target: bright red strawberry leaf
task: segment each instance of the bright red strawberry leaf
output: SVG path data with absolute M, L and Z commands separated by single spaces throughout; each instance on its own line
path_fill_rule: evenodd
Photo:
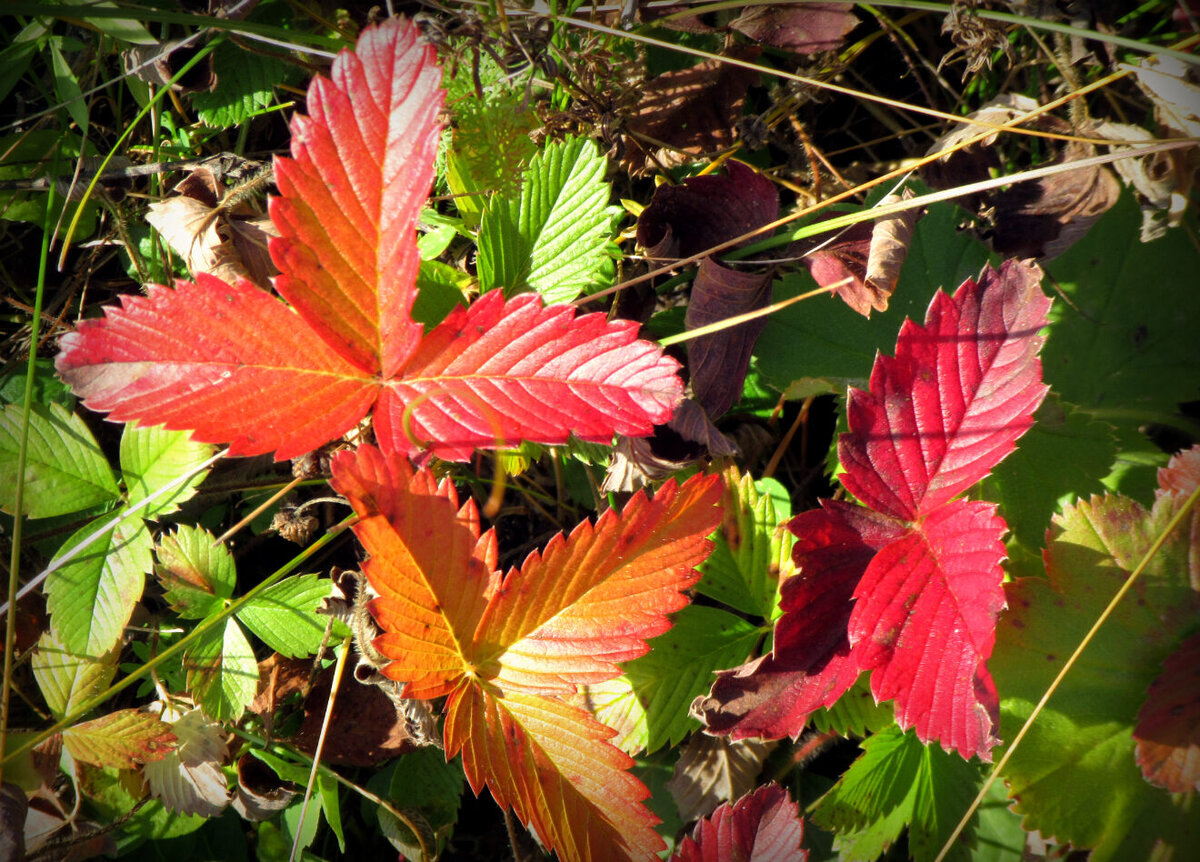
M 411 453 L 423 445 L 445 458 L 466 458 L 475 446 L 501 445 L 523 439 L 556 444 L 572 433 L 581 439 L 608 442 L 614 433 L 643 436 L 670 417 L 683 392 L 676 362 L 636 336 L 636 325 L 589 314 L 577 319 L 569 306 L 542 308 L 538 299 L 486 297 L 470 309 L 456 311 L 425 338 L 409 313 L 416 295 L 416 220 L 432 179 L 443 93 L 432 49 L 419 43 L 416 28 L 396 19 L 364 32 L 354 53 L 344 52 L 334 61 L 330 79 L 314 78 L 307 99 L 308 115 L 293 119 L 292 157 L 275 160 L 280 195 L 269 208 L 282 237 L 272 240 L 271 254 L 281 273 L 275 285 L 290 307 L 244 281 L 232 286 L 206 275 L 172 289 L 156 286 L 63 337 L 56 368 L 88 405 L 117 419 L 191 430 L 200 441 L 229 442 L 235 456 L 273 452 L 280 460 L 306 452 L 347 432 L 375 406 L 377 438 L 389 450 Z
M 682 592 L 698 580 L 696 569 L 712 548 L 707 537 L 719 523 L 720 477 L 696 476 L 679 486 L 670 481 L 651 499 L 638 492 L 620 515 L 609 509 L 594 525 L 586 522 L 503 576 L 497 569 L 494 533 L 482 535 L 473 500 L 460 507 L 453 485 L 436 483 L 428 471 L 415 472 L 404 458 L 366 446 L 334 456 L 332 486 L 349 499 L 361 519 L 353 529 L 370 556 L 362 570 L 380 596 L 370 606 L 384 634 L 374 644 L 391 662 L 383 672 L 404 684 L 403 696 L 425 698 L 447 695 L 445 744 L 448 757 L 461 751 L 467 779 L 476 793 L 486 784 L 500 805 L 510 806 L 544 843 L 569 860 L 595 854 L 646 858 L 661 848 L 653 816 L 641 803 L 648 791 L 626 771 L 633 761 L 607 741 L 614 732 L 567 702 L 578 686 L 618 676 L 618 663 L 646 653 L 646 640 L 669 629 L 667 615 L 688 603 Z
M 724 803 L 709 817 L 699 822 L 690 836 L 685 836 L 671 862 L 775 862 L 781 860 L 804 862 L 809 858 L 808 851 L 800 849 L 804 825 L 797 805 L 779 785 L 772 783 L 764 786 L 733 803 Z
M 869 507 L 823 501 L 823 508 L 801 514 L 788 525 L 798 538 L 792 553 L 800 573 L 784 585 L 772 654 L 720 675 L 709 697 L 694 705 L 712 731 L 740 737 L 797 735 L 814 708 L 831 705 L 852 685 L 860 671 L 872 670 L 871 691 L 878 701 L 894 699 L 898 724 L 965 756 L 989 759 L 998 715 L 996 691 L 985 663 L 993 647 L 997 614 L 1004 605 L 1001 566 L 1005 525 L 991 504 L 950 499 L 985 476 L 1013 447 L 1045 393 L 1037 353 L 1049 303 L 1039 289 L 1040 271 L 1032 264 L 1007 261 L 998 272 L 987 268 L 978 283 L 968 279 L 951 298 L 939 293 L 931 304 L 924 327 L 906 321 L 898 339 L 896 356 L 877 358 L 869 392 L 850 391 L 848 432 L 839 442 L 844 484 Z

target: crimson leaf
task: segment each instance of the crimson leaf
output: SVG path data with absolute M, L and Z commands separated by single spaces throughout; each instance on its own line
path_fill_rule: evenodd
M 991 504 L 951 499 L 984 476 L 1013 449 L 1045 393 L 1037 357 L 1049 302 L 1039 289 L 1040 271 L 1033 263 L 1007 261 L 998 272 L 987 267 L 978 282 L 967 280 L 951 298 L 939 292 L 932 302 L 923 327 L 906 320 L 898 337 L 896 356 L 877 358 L 868 392 L 850 390 L 849 431 L 838 442 L 844 483 L 867 507 L 824 500 L 821 509 L 799 514 L 788 526 L 799 537 L 792 551 L 799 573 L 784 585 L 772 654 L 720 675 L 709 697 L 694 704 L 712 731 L 741 737 L 798 735 L 812 710 L 835 703 L 863 670 L 872 670 L 871 689 L 877 701 L 893 699 L 900 727 L 914 727 L 921 742 L 937 739 L 945 749 L 988 760 L 995 738 L 999 702 L 985 663 L 994 644 L 996 617 L 1004 605 L 1001 567 L 1005 525 Z

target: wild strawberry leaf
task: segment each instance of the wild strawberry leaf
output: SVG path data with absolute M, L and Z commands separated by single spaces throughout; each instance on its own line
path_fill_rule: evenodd
M 206 715 L 217 721 L 238 721 L 254 697 L 259 683 L 259 670 L 252 648 L 236 619 L 229 618 L 205 632 L 189 648 L 183 660 L 187 673 L 187 686 Z
M 76 556 L 49 575 L 45 587 L 48 609 L 51 615 L 51 632 L 68 651 L 81 656 L 97 656 L 106 652 L 119 641 L 137 603 L 142 597 L 146 573 L 152 570 L 152 538 L 143 520 L 136 515 L 122 518 L 113 528 L 104 531 Z M 115 513 L 110 513 L 84 525 L 65 542 L 56 555 L 59 559 L 80 545 L 114 517 Z
M 668 614 L 687 604 L 682 592 L 699 578 L 695 568 L 711 549 L 707 536 L 719 521 L 720 480 L 700 475 L 679 486 L 669 481 L 652 500 L 637 493 L 619 516 L 610 509 L 594 524 L 582 523 L 566 539 L 561 535 L 502 577 L 497 569 L 494 534 L 482 535 L 473 501 L 460 507 L 452 484 L 437 485 L 427 470 L 415 473 L 405 460 L 365 445 L 353 453 L 338 453 L 332 462 L 334 487 L 350 500 L 361 520 L 353 529 L 370 556 L 362 569 L 379 595 L 370 606 L 384 634 L 374 644 L 390 660 L 383 673 L 404 684 L 404 696 L 428 698 L 447 694 L 445 742 L 448 757 L 462 751 L 464 770 L 475 793 L 486 784 L 500 805 L 512 808 L 548 847 L 573 860 L 591 852 L 648 856 L 661 847 L 653 815 L 640 804 L 648 791 L 626 771 L 633 761 L 607 741 L 614 732 L 566 701 L 581 684 L 603 681 L 620 673 L 617 664 L 646 653 L 646 640 L 669 629 Z
M 31 407 L 28 423 L 29 430 L 24 475 L 23 516 L 41 518 L 78 511 L 115 499 L 118 491 L 112 472 L 98 444 L 83 420 L 57 404 L 35 405 Z M 20 445 L 23 410 L 18 404 L 0 407 L 0 508 L 11 512 L 16 500 L 18 454 Z
M 952 299 L 940 292 L 931 303 L 923 327 L 908 321 L 901 327 L 895 357 L 879 356 L 872 371 L 869 393 L 851 388 L 847 408 L 851 434 L 841 436 L 837 453 L 845 472 L 840 478 L 848 491 L 874 510 L 905 520 L 915 520 L 978 482 L 1015 447 L 1015 442 L 1032 424 L 1032 414 L 1046 393 L 1037 353 L 1044 340 L 1037 332 L 1044 326 L 1050 302 L 1040 291 L 1041 272 L 1036 266 L 1007 260 L 998 271 L 986 267 L 978 284 L 968 279 Z
M 52 714 L 57 720 L 73 712 L 86 701 L 107 687 L 116 674 L 119 649 L 115 648 L 98 657 L 75 654 L 67 650 L 51 632 L 45 632 L 39 639 L 31 661 L 31 670 Z
M 129 769 L 141 764 L 161 759 L 175 748 L 176 737 L 169 726 L 153 714 L 132 709 L 125 709 L 109 713 L 98 718 L 71 726 L 63 732 L 63 747 L 78 761 L 99 766 L 110 766 L 120 769 Z
M 1200 635 L 1193 635 L 1165 660 L 1163 671 L 1149 687 L 1146 700 L 1138 714 L 1138 723 L 1134 731 L 1137 762 L 1147 780 L 1174 793 L 1187 793 L 1200 789 L 1200 675 L 1195 671 L 1200 665 Z
M 808 851 L 801 849 L 804 829 L 798 806 L 779 785 L 773 783 L 764 786 L 733 803 L 724 803 L 709 817 L 697 824 L 690 836 L 685 836 L 676 853 L 671 857 L 673 862 L 768 862 L 785 859 L 805 862 L 809 857 Z
M 872 670 L 871 691 L 877 700 L 893 699 L 900 728 L 914 727 L 922 743 L 937 738 L 944 748 L 987 759 L 995 738 L 997 695 L 985 663 L 992 649 L 996 616 L 1003 606 L 1002 571 L 1004 523 L 991 504 L 949 499 L 981 478 L 1012 449 L 1044 395 L 1037 353 L 1048 300 L 1041 294 L 1037 267 L 1008 261 L 999 272 L 987 268 L 979 282 L 967 280 L 951 299 L 940 293 L 931 304 L 925 325 L 903 324 L 895 357 L 879 357 L 871 377 L 871 392 L 850 391 L 848 432 L 839 442 L 844 484 L 870 506 L 822 501 L 823 509 L 802 513 L 788 525 L 798 538 L 792 554 L 800 573 L 784 585 L 772 654 L 720 675 L 709 698 L 696 702 L 711 730 L 736 735 L 796 736 L 814 708 L 831 705 L 853 684 L 860 670 Z
M 914 734 L 891 727 L 862 742 L 863 753 L 818 804 L 812 816 L 815 824 L 838 833 L 834 845 L 843 859 L 875 860 L 898 839 L 901 831 L 908 827 L 908 855 L 918 862 L 933 860 L 982 781 L 976 767 L 943 751 L 922 745 Z M 964 839 L 955 844 L 948 860 L 968 860 L 976 858 L 973 847 L 975 826 L 974 817 Z
M 1011 757 L 1003 775 L 1027 830 L 1037 830 L 1079 848 L 1094 848 L 1099 858 L 1149 858 L 1152 846 L 1186 859 L 1200 847 L 1186 796 L 1174 795 L 1147 782 L 1136 762 L 1135 727 L 1168 657 L 1175 651 L 1200 611 L 1200 597 L 1190 576 L 1195 556 L 1194 525 L 1180 524 L 1151 559 L 1131 591 L 1104 622 Z M 991 668 L 1002 696 L 1001 719 L 1004 739 L 1012 739 L 1069 656 L 1187 499 L 1185 494 L 1165 491 L 1180 471 L 1164 471 L 1163 492 L 1150 511 L 1125 496 L 1105 495 L 1067 507 L 1054 520 L 1046 550 L 1046 578 L 1021 578 L 1005 586 L 1010 610 L 1001 617 Z M 1178 468 L 1185 459 L 1177 456 L 1171 464 Z
M 293 118 L 291 158 L 277 158 L 276 176 L 281 194 L 269 207 L 280 237 L 271 242 L 271 255 L 281 272 L 274 285 L 288 305 L 242 281 L 232 286 L 206 275 L 172 289 L 156 286 L 63 337 L 56 367 L 90 408 L 111 413 L 110 418 L 191 430 L 198 441 L 228 441 L 235 456 L 272 452 L 280 459 L 299 455 L 347 432 L 375 405 L 378 440 L 388 450 L 414 452 L 420 440 L 445 458 L 466 458 L 475 446 L 494 446 L 524 438 L 559 444 L 572 433 L 584 440 L 609 441 L 614 433 L 643 436 L 668 419 L 683 393 L 675 362 L 649 342 L 636 341 L 636 325 L 592 315 L 577 319 L 567 306 L 543 307 L 535 297 L 487 298 L 468 310 L 457 310 L 425 338 L 411 315 L 419 262 L 414 228 L 432 178 L 442 92 L 432 50 L 418 42 L 416 28 L 395 18 L 363 33 L 356 51 L 339 54 L 328 78 L 314 78 L 307 100 L 309 115 Z

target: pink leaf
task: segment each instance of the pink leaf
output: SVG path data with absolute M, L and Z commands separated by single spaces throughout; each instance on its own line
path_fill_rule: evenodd
M 851 389 L 848 407 L 850 432 L 839 440 L 839 458 L 846 471 L 841 482 L 863 503 L 883 513 L 911 521 L 974 485 L 1015 448 L 1015 442 L 1032 424 L 1032 414 L 1045 395 L 1037 353 L 1044 339 L 1036 333 L 1046 324 L 1049 301 L 1040 290 L 1041 271 L 1031 262 L 1006 261 L 998 272 L 987 266 L 979 282 L 967 280 L 951 298 L 939 293 L 932 302 L 923 327 L 906 320 L 900 331 L 895 357 L 877 357 L 868 392 Z
M 779 785 L 773 783 L 764 786 L 733 803 L 724 803 L 710 816 L 697 824 L 691 836 L 685 836 L 671 862 L 775 862 L 785 860 L 792 862 L 806 862 L 809 853 L 800 847 L 803 836 L 803 822 L 797 805 Z

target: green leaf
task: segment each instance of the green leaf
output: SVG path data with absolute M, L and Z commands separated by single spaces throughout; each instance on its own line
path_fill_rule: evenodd
M 203 529 L 180 524 L 174 532 L 162 535 L 155 550 L 158 562 L 155 571 L 164 589 L 166 599 L 182 619 L 201 619 L 214 613 L 216 608 L 232 596 L 236 580 L 236 569 L 233 557 L 223 544 L 214 544 L 214 535 Z
M 1026 833 L 1021 826 L 1021 818 L 1012 811 L 1002 782 L 994 782 L 979 808 L 978 824 L 975 837 L 977 842 L 972 855 L 972 862 L 1022 862 L 1027 839 Z M 1130 856 L 1126 858 L 1150 858 L 1148 853 L 1143 857 Z
M 50 174 L 54 166 L 54 155 L 58 155 L 58 170 L 67 174 L 62 179 L 69 179 L 71 167 L 83 148 L 84 156 L 91 157 L 97 155 L 95 147 L 75 133 L 56 129 L 42 129 L 18 135 L 0 137 L 0 152 L 5 154 L 4 162 L 0 166 L 0 179 L 34 179 Z M 0 192 L 0 219 L 32 223 L 40 229 L 45 222 L 49 197 L 44 190 Z M 94 198 L 88 198 L 77 226 L 75 240 L 90 237 L 95 230 L 99 205 Z M 64 194 L 55 194 L 52 220 L 56 223 L 61 220 L 64 225 L 69 223 L 80 206 L 78 202 L 64 200 Z
M 894 711 L 890 701 L 876 704 L 866 675 L 861 675 L 854 685 L 848 690 L 830 707 L 816 710 L 809 719 L 809 726 L 818 731 L 833 731 L 843 736 L 854 736 L 862 738 L 885 729 L 895 724 Z
M 105 531 L 69 562 L 49 575 L 45 585 L 47 608 L 51 616 L 51 631 L 64 648 L 77 655 L 101 656 L 119 641 L 144 588 L 145 573 L 151 571 L 151 537 L 141 517 L 131 516 L 123 519 L 113 528 Z M 97 529 L 113 519 L 116 513 L 110 513 L 86 525 L 69 538 L 54 558 L 59 559 L 94 533 Z
M 865 387 L 877 352 L 893 353 L 899 328 L 905 316 L 923 322 L 930 299 L 940 287 L 953 292 L 967 277 L 977 277 L 989 254 L 984 246 L 956 228 L 959 211 L 949 204 L 937 204 L 918 222 L 898 282 L 887 311 L 874 313 L 869 320 L 854 312 L 838 298 L 820 296 L 792 305 L 770 316 L 754 350 L 760 372 L 781 392 L 800 382 L 806 387 L 795 392 L 835 391 L 849 384 Z M 808 272 L 797 272 L 775 281 L 773 297 L 777 302 L 817 288 Z
M 421 820 L 430 831 L 436 843 L 435 855 L 440 854 L 453 831 L 458 818 L 462 798 L 464 778 L 460 760 L 447 762 L 442 751 L 434 747 L 424 747 L 404 755 L 396 761 L 386 796 L 397 809 Z M 392 845 L 407 858 L 420 859 L 420 847 L 411 830 L 384 808 L 374 807 L 381 831 Z
M 689 707 L 695 698 L 708 692 L 712 684 L 714 672 L 741 664 L 749 655 L 760 635 L 759 628 L 725 610 L 689 604 L 675 615 L 672 628 L 652 641 L 649 653 L 622 665 L 632 696 L 644 711 L 645 731 L 644 746 L 650 753 L 665 745 L 676 745 L 691 731 L 700 727 L 700 722 L 689 716 Z M 634 739 L 641 741 L 638 734 L 624 744 L 628 751 Z M 605 721 L 603 714 L 597 714 L 600 720 Z
M 956 755 L 945 752 L 939 747 L 922 745 L 911 732 L 903 734 L 898 727 L 890 727 L 862 742 L 863 753 L 819 803 L 811 819 L 819 826 L 839 833 L 834 845 L 843 861 L 874 860 L 896 841 L 904 827 L 909 826 L 908 847 L 910 857 L 918 862 L 934 859 L 974 797 L 981 782 L 978 769 Z M 974 819 L 946 858 L 971 860 L 970 844 L 974 830 Z
M 237 614 L 240 621 L 254 634 L 272 649 L 289 658 L 315 654 L 320 647 L 324 636 L 327 618 L 316 614 L 317 605 L 330 594 L 332 582 L 315 574 L 287 578 L 270 587 L 241 607 Z
M 320 800 L 320 806 L 330 827 L 334 833 L 338 841 L 339 850 L 344 853 L 346 849 L 344 832 L 340 815 L 339 786 L 336 778 L 324 772 L 317 771 L 316 780 L 316 790 Z
M 37 50 L 39 40 L 50 30 L 44 19 L 36 19 L 24 27 L 0 52 L 0 101 L 4 100 L 28 69 L 30 62 Z
M 218 70 L 216 87 L 211 91 L 194 92 L 191 97 L 199 119 L 207 125 L 222 128 L 240 125 L 272 104 L 275 98 L 274 88 L 284 82 L 288 69 L 287 64 L 277 58 L 243 49 L 228 40 L 217 48 L 213 57 L 214 68 Z
M 1103 490 L 1102 480 L 1110 471 L 1116 455 L 1116 446 L 1111 425 L 1093 419 L 1051 393 L 1036 412 L 1034 426 L 1020 441 L 1016 451 L 1002 462 L 981 485 L 983 498 L 1000 504 L 1012 535 L 1009 544 L 1009 574 L 1018 568 L 1022 574 L 1040 574 L 1046 526 L 1062 506 Z
M 198 815 L 183 815 L 168 811 L 157 799 L 145 800 L 141 782 L 137 783 L 136 796 L 129 786 L 129 772 L 110 768 L 102 769 L 82 765 L 77 769 L 78 791 L 87 798 L 89 809 L 103 822 L 120 824 L 115 831 L 118 850 L 126 854 L 146 841 L 188 835 L 203 827 L 208 819 Z
M 472 279 L 466 274 L 447 264 L 437 261 L 421 261 L 417 278 L 417 296 L 413 304 L 411 315 L 414 321 L 423 324 L 427 331 L 440 322 L 457 306 L 466 304 L 466 291 L 470 286 Z
M 82 96 L 82 91 L 70 67 L 60 51 L 61 38 L 53 37 L 46 43 L 51 59 L 51 66 L 55 83 L 55 97 L 82 133 L 86 137 L 89 122 L 88 107 Z
M 1159 455 L 1125 478 L 1120 490 L 1148 500 L 1155 481 L 1154 467 L 1166 459 L 1138 429 L 1150 421 L 1185 427 L 1177 404 L 1200 398 L 1200 353 L 1197 349 L 1195 321 L 1200 320 L 1200 292 L 1186 275 L 1197 270 L 1197 251 L 1188 227 L 1171 230 L 1162 238 L 1149 243 L 1139 242 L 1140 212 L 1132 194 L 1128 191 L 1089 231 L 1085 237 L 1045 268 L 1066 298 L 1052 306 L 1050 334 L 1042 353 L 1045 380 L 1065 400 L 1116 427 L 1122 451 Z
M 35 360 L 35 377 L 32 397 L 34 403 L 46 405 L 58 403 L 69 409 L 74 405 L 74 399 L 65 383 L 56 376 L 53 358 L 40 358 Z M 0 405 L 17 404 L 23 403 L 27 376 L 27 366 L 23 363 L 0 374 Z
M 236 620 L 229 617 L 223 626 L 218 625 L 200 635 L 187 652 L 185 662 L 188 672 L 187 684 L 194 698 L 207 716 L 217 721 L 238 721 L 255 696 L 259 679 L 257 663 L 249 643 Z
M 607 163 L 593 142 L 582 138 L 551 144 L 533 159 L 524 176 L 520 197 L 495 196 L 489 204 L 480 225 L 478 268 L 481 290 L 502 288 L 509 294 L 529 289 L 541 293 L 547 303 L 568 302 L 601 283 L 614 219 L 622 210 L 608 205 L 612 190 L 604 178 Z
M 1185 524 L 1169 537 L 1073 667 L 1008 762 L 1004 775 L 1027 830 L 1036 830 L 1081 848 L 1093 848 L 1093 860 L 1131 858 L 1120 851 L 1124 841 L 1136 841 L 1148 821 L 1163 825 L 1160 852 L 1174 850 L 1176 859 L 1200 854 L 1200 838 L 1193 826 L 1189 832 L 1170 794 L 1145 782 L 1135 762 L 1132 732 L 1148 686 L 1160 672 L 1162 663 L 1197 619 L 1200 597 L 1189 584 L 1190 527 Z M 1011 741 L 1062 665 L 1183 502 L 1177 497 L 1163 497 L 1150 512 L 1129 498 L 1108 495 L 1072 505 L 1054 519 L 1053 536 L 1046 553 L 1047 578 L 1023 578 L 1006 586 L 1009 611 L 1000 617 L 995 650 L 989 663 L 1001 700 L 1001 738 Z
M 215 446 L 193 441 L 186 431 L 169 431 L 161 427 L 138 427 L 130 424 L 125 426 L 121 442 L 120 458 L 129 506 L 134 505 L 176 479 L 189 473 L 213 455 Z M 207 474 L 207 469 L 189 479 L 142 511 L 143 518 L 154 518 L 176 511 L 182 503 L 191 498 Z
M 24 479 L 23 513 L 26 517 L 45 518 L 83 510 L 117 499 L 119 491 L 107 461 L 91 432 L 81 418 L 56 404 L 48 405 L 33 404 L 29 416 L 29 430 Z M 17 463 L 23 411 L 19 405 L 11 404 L 0 410 L 0 508 L 10 513 L 15 503 L 17 480 Z
M 778 598 L 781 580 L 791 571 L 792 535 L 778 525 L 790 518 L 790 503 L 785 489 L 773 479 L 754 482 L 749 474 L 740 475 L 732 468 L 726 475 L 722 525 L 713 535 L 714 551 L 700 567 L 703 577 L 696 587 L 697 591 L 744 613 L 770 620 L 779 615 Z
M 72 654 L 49 632 L 45 632 L 39 640 L 31 661 L 34 677 L 55 719 L 59 719 L 72 712 L 111 683 L 117 668 L 117 650 L 111 650 L 98 658 Z

